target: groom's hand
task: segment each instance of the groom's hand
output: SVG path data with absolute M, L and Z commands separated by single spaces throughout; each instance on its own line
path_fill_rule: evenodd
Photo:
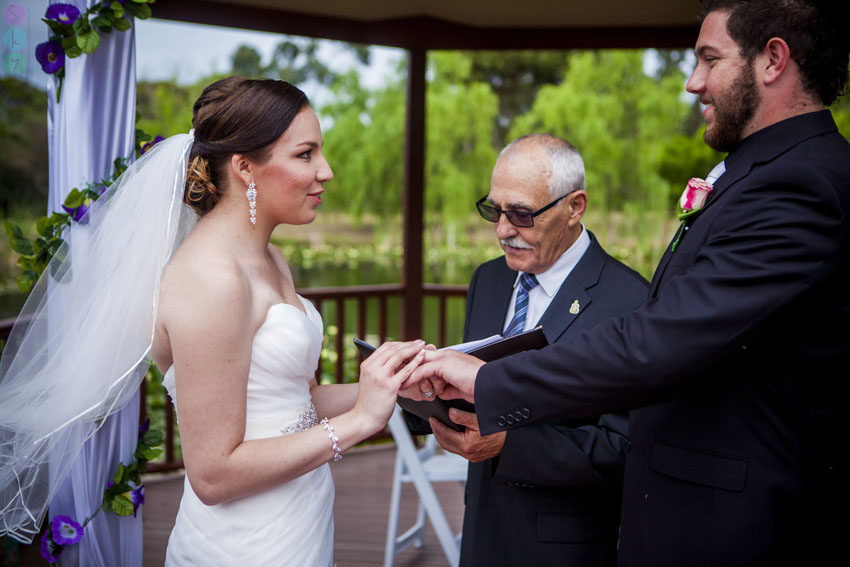
M 465 431 L 458 432 L 444 425 L 435 418 L 429 420 L 433 432 L 439 443 L 445 450 L 459 455 L 473 462 L 480 462 L 495 457 L 501 453 L 507 435 L 504 431 L 485 436 L 480 434 L 477 418 L 475 414 L 452 408 L 449 412 L 449 416 L 452 421 L 465 427 Z
M 473 356 L 452 350 L 443 350 L 441 351 L 426 351 L 424 360 L 403 385 L 402 388 L 409 388 L 418 382 L 427 379 L 436 389 L 442 392 L 439 396 L 444 399 L 451 399 L 462 398 L 474 404 L 474 387 L 478 370 L 485 362 Z

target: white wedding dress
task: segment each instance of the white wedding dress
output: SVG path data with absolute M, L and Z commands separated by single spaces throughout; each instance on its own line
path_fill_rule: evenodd
M 269 490 L 224 504 L 209 506 L 202 503 L 194 493 L 187 476 L 184 483 L 184 492 L 175 524 L 168 543 L 166 566 L 247 566 L 329 567 L 333 560 L 333 514 L 334 486 L 328 463 L 310 472 Z M 309 383 L 316 370 L 323 338 L 321 316 L 311 303 L 298 296 L 307 314 L 292 305 L 283 303 L 272 306 L 254 337 L 247 389 L 246 440 L 274 437 L 293 433 L 316 425 L 318 418 L 311 402 Z M 163 383 L 176 404 L 177 393 L 173 367 L 165 374 Z

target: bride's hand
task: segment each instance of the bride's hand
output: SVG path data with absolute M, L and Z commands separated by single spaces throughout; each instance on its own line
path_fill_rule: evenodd
M 410 399 L 417 401 L 434 401 L 442 392 L 445 386 L 445 382 L 439 379 L 422 378 L 419 382 L 405 388 L 403 383 L 402 389 L 399 390 L 398 395 Z M 426 351 L 437 351 L 436 347 L 432 344 L 428 344 L 425 348 Z
M 409 342 L 392 342 L 384 343 L 361 364 L 358 395 L 354 410 L 363 415 L 370 423 L 376 432 L 385 426 L 392 414 L 400 386 L 407 380 L 424 358 L 424 341 L 418 340 Z

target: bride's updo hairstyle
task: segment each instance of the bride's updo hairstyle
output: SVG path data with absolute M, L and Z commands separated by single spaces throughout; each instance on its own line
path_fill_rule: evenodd
M 268 160 L 271 154 L 271 146 L 285 131 L 295 117 L 309 102 L 305 94 L 298 88 L 287 82 L 267 79 L 253 80 L 236 77 L 227 77 L 207 86 L 193 106 L 194 143 L 191 150 L 183 201 L 202 216 L 212 209 L 227 189 L 225 172 L 232 155 L 238 153 L 260 164 Z

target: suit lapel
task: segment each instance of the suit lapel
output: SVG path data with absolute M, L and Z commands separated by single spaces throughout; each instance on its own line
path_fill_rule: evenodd
M 742 142 L 726 159 L 727 170 L 717 181 L 710 201 L 706 204 L 706 208 L 713 206 L 727 193 L 727 189 L 749 174 L 755 165 L 770 162 L 778 156 L 804 141 L 813 137 L 837 132 L 837 128 L 831 114 L 827 109 L 797 116 L 781 121 L 753 134 Z M 655 297 L 662 282 L 665 270 L 673 256 L 669 245 L 654 273 L 650 290 L 650 297 Z M 699 227 L 700 215 L 690 225 Z
M 733 157 L 727 157 L 727 170 L 716 181 L 710 199 L 703 209 L 711 207 L 719 200 L 728 188 L 747 175 L 751 170 L 755 156 L 754 146 L 749 146 Z M 674 234 L 653 275 L 649 297 L 655 297 L 666 269 L 674 254 L 671 250 L 672 243 L 682 228 L 681 224 Z M 699 222 L 700 214 L 689 224 L 689 230 Z
M 487 283 L 489 290 L 481 296 L 488 298 L 490 303 L 476 314 L 476 325 L 474 331 L 475 338 L 483 338 L 497 334 L 501 334 L 513 291 L 513 285 L 518 273 L 508 268 L 506 264 L 502 264 L 496 276 Z
M 597 284 L 606 259 L 604 252 L 593 234 L 588 232 L 591 242 L 586 252 L 561 286 L 546 311 L 537 324 L 542 325 L 549 344 L 555 343 L 580 316 L 593 300 L 587 290 Z

